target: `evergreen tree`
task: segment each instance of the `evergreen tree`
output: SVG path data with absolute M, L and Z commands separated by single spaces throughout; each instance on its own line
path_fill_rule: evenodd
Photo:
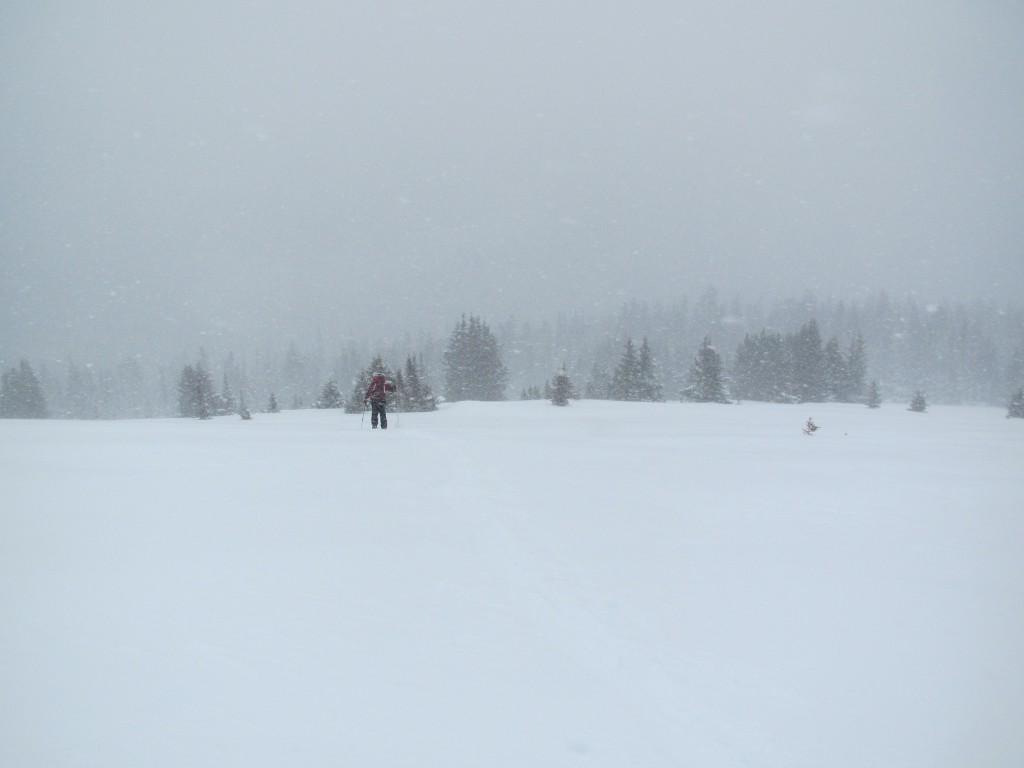
M 650 348 L 647 337 L 643 337 L 639 352 L 638 367 L 638 389 L 639 399 L 644 402 L 663 402 L 662 389 L 659 382 L 656 368 Z
M 280 410 L 276 396 L 272 391 L 269 396 L 267 408 L 266 413 L 279 413 Z
M 561 371 L 555 375 L 550 388 L 551 392 L 550 399 L 553 405 L 560 406 L 567 406 L 570 399 L 579 399 L 579 396 L 563 365 Z
M 869 385 L 866 397 L 866 403 L 869 408 L 876 409 L 881 406 L 881 397 L 877 380 L 872 380 Z
M 639 351 L 631 338 L 627 338 L 621 358 L 611 377 L 608 387 L 608 398 L 614 400 L 637 402 L 659 402 L 663 400 L 656 368 L 647 338 L 644 337 Z
M 216 415 L 224 415 L 237 413 L 238 409 L 238 404 L 233 391 L 230 385 L 227 370 L 223 375 L 222 389 L 220 394 L 215 396 L 213 400 L 213 410 Z
M 4 373 L 0 382 L 0 418 L 41 419 L 49 416 L 45 398 L 41 386 L 37 377 L 27 360 L 22 359 L 17 368 L 12 367 Z
M 183 369 L 179 379 L 178 392 L 179 414 L 184 417 L 190 418 L 209 419 L 213 415 L 214 401 L 214 395 L 212 379 L 206 367 L 205 356 L 201 356 L 200 360 L 195 365 L 187 364 Z
M 739 399 L 761 400 L 765 398 L 755 396 L 758 392 L 758 385 L 757 366 L 759 359 L 757 341 L 756 337 L 746 334 L 736 351 L 731 372 L 732 389 L 733 395 Z
M 19 362 L 19 371 L 24 397 L 24 412 L 26 418 L 42 419 L 50 417 L 44 395 L 41 388 L 40 383 L 28 362 L 24 359 Z
M 695 402 L 705 402 L 728 403 L 724 380 L 723 364 L 720 356 L 711 343 L 710 336 L 705 336 L 701 347 L 692 366 L 689 377 L 689 383 L 683 394 L 683 399 Z
M 842 402 L 859 403 L 864 396 L 867 373 L 867 365 L 866 344 L 863 336 L 858 332 L 851 341 L 846 358 L 844 370 L 845 374 L 840 398 Z
M 318 399 L 314 405 L 319 409 L 335 409 L 342 408 L 344 403 L 342 394 L 333 377 L 324 386 Z
M 1007 417 L 1010 418 L 1024 418 L 1024 387 L 1020 387 L 1012 396 L 1009 403 Z
M 451 401 L 470 400 L 493 401 L 503 400 L 510 375 L 502 360 L 500 346 L 487 325 L 480 318 L 470 315 L 468 319 L 464 315 L 451 334 L 447 348 L 443 355 L 443 365 L 445 370 L 446 398 Z
M 738 398 L 766 402 L 793 402 L 790 393 L 791 359 L 782 336 L 763 329 L 758 336 L 746 335 L 737 350 L 732 376 L 733 394 Z
M 828 399 L 825 362 L 820 333 L 816 321 L 812 319 L 795 334 L 788 338 L 792 359 L 793 384 L 797 402 L 822 402 Z
M 17 412 L 18 410 L 18 373 L 15 368 L 11 368 L 3 372 L 0 382 L 0 418 L 18 418 Z
M 846 361 L 840 349 L 838 339 L 833 335 L 826 344 L 823 351 L 823 358 L 825 386 L 828 400 L 835 402 L 846 402 L 846 393 L 847 379 L 848 375 Z
M 197 417 L 202 420 L 209 419 L 214 415 L 215 395 L 213 379 L 208 358 L 204 349 L 201 348 L 199 358 L 195 367 L 196 377 L 196 393 Z
M 396 371 L 393 383 L 395 387 L 394 398 L 396 402 L 396 406 L 399 411 L 403 411 L 408 410 L 405 404 L 406 384 L 402 368 L 400 366 Z
M 422 363 L 419 363 L 410 355 L 406 361 L 403 379 L 404 388 L 400 388 L 400 393 L 403 403 L 404 409 L 411 412 L 428 412 L 437 410 L 437 400 L 423 374 Z
M 193 418 L 198 415 L 198 410 L 196 400 L 196 394 L 197 388 L 195 367 L 191 364 L 186 364 L 183 369 L 179 378 L 178 389 L 178 408 L 180 417 Z
M 927 402 L 926 397 L 923 391 L 918 390 L 915 393 L 910 403 L 909 410 L 915 412 L 925 412 L 927 408 Z
M 640 363 L 636 348 L 632 338 L 627 338 L 620 362 L 613 373 L 610 388 L 610 399 L 621 401 L 640 401 Z

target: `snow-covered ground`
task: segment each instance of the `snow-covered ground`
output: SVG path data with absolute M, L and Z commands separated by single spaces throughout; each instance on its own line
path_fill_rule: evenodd
M 1024 421 L 1005 419 L 1002 409 L 934 407 L 922 415 L 901 406 L 633 404 L 581 401 L 561 410 L 545 402 L 448 405 L 438 413 L 394 416 L 386 434 L 338 411 L 300 411 L 238 419 L 100 422 L 0 421 L 0 766 L 45 766 L 381 766 L 396 767 L 597 766 L 643 768 L 691 766 L 1021 766 L 1024 760 Z M 821 428 L 812 438 L 800 432 L 809 415 Z

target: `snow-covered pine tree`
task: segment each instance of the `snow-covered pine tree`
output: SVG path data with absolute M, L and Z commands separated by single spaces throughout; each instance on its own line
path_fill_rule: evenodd
M 400 411 L 408 411 L 405 395 L 407 387 L 402 368 L 399 366 L 395 373 L 395 377 L 393 381 L 395 388 L 395 392 L 393 393 L 394 407 Z
M 437 410 L 437 398 L 433 393 L 424 375 L 422 362 L 417 362 L 412 356 L 408 356 L 406 361 L 403 378 L 404 388 L 400 390 L 400 396 L 405 410 L 412 412 L 428 412 Z
M 266 413 L 279 413 L 280 410 L 276 396 L 272 391 L 269 396 L 267 408 Z
M 323 388 L 317 401 L 315 402 L 314 407 L 320 409 L 337 409 L 342 407 L 344 403 L 342 394 L 335 381 L 332 377 L 326 383 Z
M 216 415 L 222 415 L 233 414 L 238 411 L 238 404 L 232 389 L 230 385 L 227 370 L 223 375 L 222 389 L 220 394 L 214 397 L 214 411 Z
M 14 367 L 3 372 L 0 382 L 0 418 L 18 418 L 17 413 L 17 371 Z
M 495 401 L 504 400 L 510 374 L 502 360 L 500 345 L 488 326 L 477 316 L 463 316 L 453 331 L 442 359 L 445 372 L 445 397 L 451 401 L 468 400 Z
M 184 417 L 191 418 L 208 419 L 212 417 L 214 406 L 214 393 L 213 382 L 208 370 L 205 354 L 201 353 L 200 358 L 195 365 L 187 364 L 183 369 L 179 379 L 178 392 L 179 414 Z
M 917 390 L 913 396 L 908 410 L 915 412 L 925 412 L 927 409 L 927 402 L 925 394 L 923 391 Z
M 727 396 L 724 378 L 724 368 L 720 355 L 712 345 L 710 336 L 705 336 L 696 357 L 690 372 L 688 385 L 682 394 L 682 399 L 694 402 L 706 402 L 726 403 L 730 402 Z
M 191 364 L 186 364 L 182 370 L 178 384 L 178 407 L 180 417 L 193 418 L 198 415 L 198 410 L 196 398 L 197 392 L 197 380 L 195 367 Z
M 865 402 L 869 408 L 876 409 L 881 406 L 881 399 L 879 387 L 877 380 L 872 380 L 868 386 Z
M 736 398 L 766 402 L 791 402 L 791 360 L 786 343 L 781 334 L 763 329 L 758 336 L 747 334 L 738 347 L 732 371 L 732 393 Z
M 215 399 L 215 392 L 214 383 L 208 356 L 204 348 L 200 348 L 200 354 L 195 366 L 195 381 L 196 387 L 195 400 L 198 418 L 202 420 L 209 419 L 214 415 Z
M 4 373 L 0 382 L 0 417 L 6 418 L 37 419 L 48 418 L 48 412 L 45 397 L 38 379 L 27 360 L 22 359 L 17 368 L 12 367 Z
M 621 358 L 612 375 L 609 394 L 610 399 L 621 401 L 640 401 L 640 364 L 635 344 L 631 338 L 627 338 Z
M 1021 387 L 1012 395 L 1008 407 L 1007 418 L 1024 418 L 1024 387 Z
M 833 336 L 826 343 L 823 352 L 823 361 L 825 386 L 828 399 L 834 402 L 846 402 L 846 391 L 847 378 L 846 361 L 841 351 L 838 339 Z
M 422 387 L 416 363 L 411 356 L 407 356 L 404 369 L 398 372 L 403 375 L 399 395 L 404 411 L 415 412 L 419 410 L 418 406 L 422 397 Z
M 579 399 L 578 393 L 566 371 L 564 364 L 562 368 L 554 377 L 550 387 L 550 400 L 554 406 L 567 406 L 570 399 Z
M 845 374 L 841 393 L 843 402 L 860 403 L 865 395 L 865 386 L 867 374 L 867 363 L 866 344 L 862 333 L 857 333 L 851 341 L 845 360 Z
M 792 360 L 793 385 L 798 402 L 822 402 L 828 400 L 825 359 L 819 329 L 816 321 L 812 319 L 795 334 L 790 335 L 787 340 Z
M 647 337 L 643 337 L 639 351 L 638 360 L 638 390 L 639 400 L 645 402 L 663 402 L 661 383 L 659 383 L 657 370 Z
M 307 386 L 308 372 L 310 368 L 307 358 L 299 349 L 295 341 L 291 341 L 287 349 L 281 370 L 281 381 L 282 393 L 285 403 L 290 402 L 290 407 L 295 410 L 307 407 L 312 398 L 312 394 L 315 390 L 315 382 Z

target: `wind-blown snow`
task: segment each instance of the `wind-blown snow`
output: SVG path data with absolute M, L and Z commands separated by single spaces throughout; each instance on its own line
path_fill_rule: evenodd
M 395 415 L 386 434 L 337 411 L 300 411 L 238 419 L 101 422 L 0 421 L 0 462 L 4 475 L 0 539 L 0 763 L 7 766 L 644 766 L 1016 766 L 1024 764 L 1024 483 L 1024 424 L 993 408 L 937 408 L 919 415 L 898 407 L 581 403 L 560 410 L 544 402 L 448 405 L 440 413 Z M 800 432 L 809 415 L 822 427 L 812 438 Z

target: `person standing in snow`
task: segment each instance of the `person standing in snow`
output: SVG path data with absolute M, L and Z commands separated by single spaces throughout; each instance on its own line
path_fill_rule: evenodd
M 388 381 L 382 372 L 374 372 L 370 384 L 364 396 L 364 405 L 370 405 L 372 410 L 371 415 L 371 427 L 376 430 L 379 420 L 380 428 L 387 429 L 387 393 L 396 392 L 396 387 L 392 382 Z

